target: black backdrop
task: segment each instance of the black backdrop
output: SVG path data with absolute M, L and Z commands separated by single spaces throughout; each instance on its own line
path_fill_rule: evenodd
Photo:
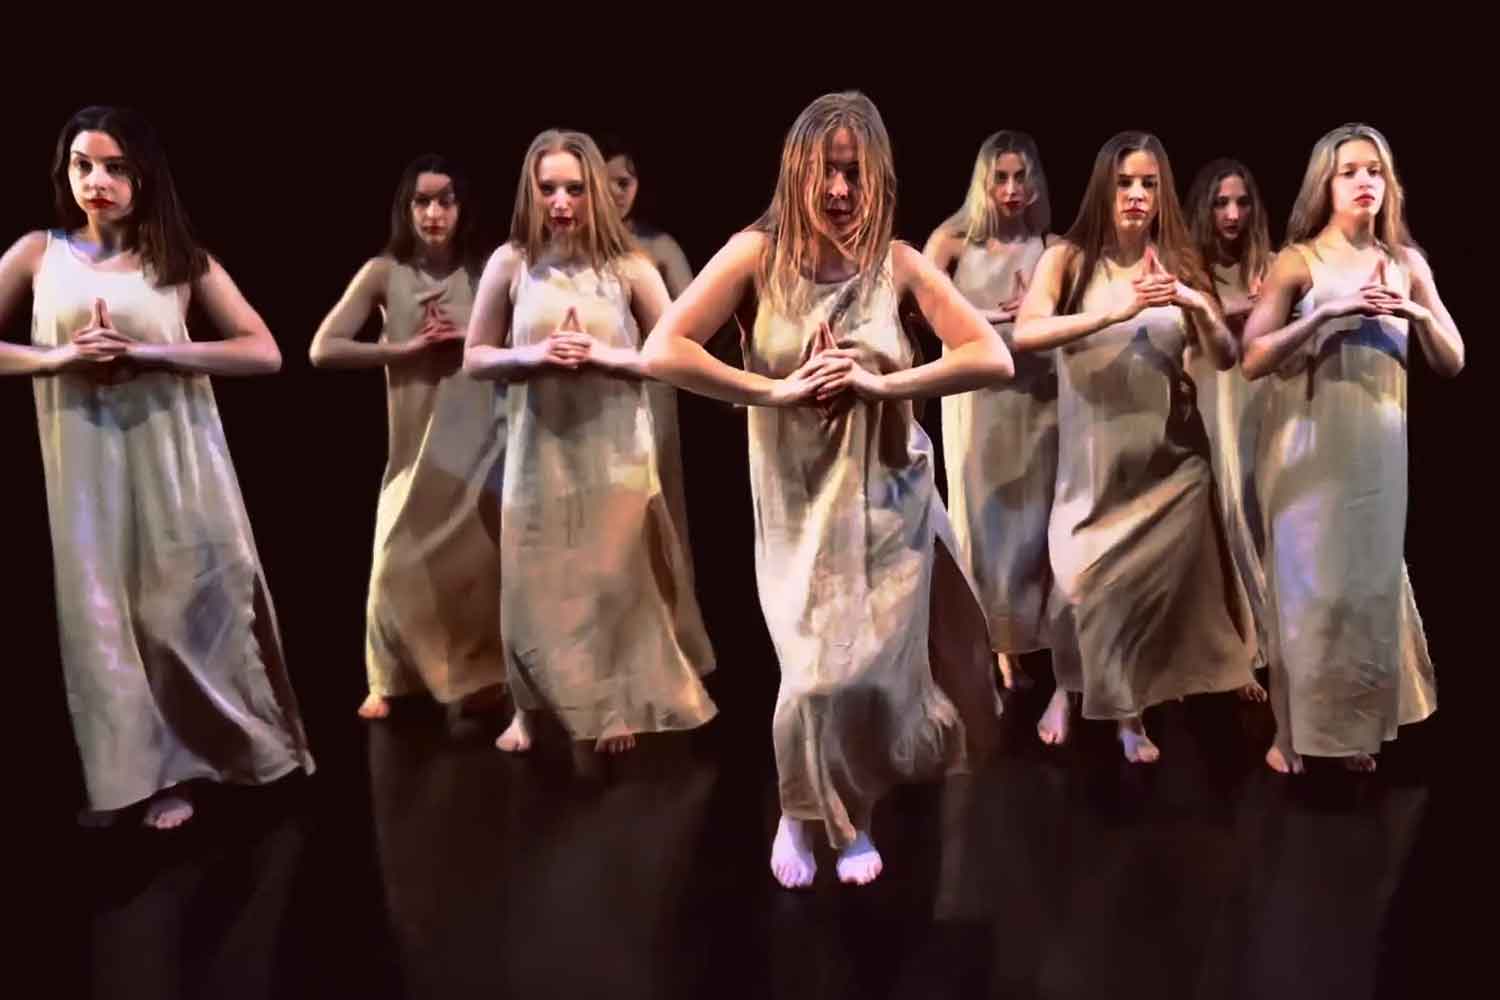
M 1313 141 L 1331 126 L 1356 118 L 1374 123 L 1391 139 L 1408 193 L 1412 228 L 1433 261 L 1439 285 L 1468 339 L 1471 369 L 1445 383 L 1415 359 L 1410 378 L 1411 500 L 1407 549 L 1447 708 L 1432 724 L 1450 746 L 1458 728 L 1443 720 L 1474 691 L 1482 662 L 1463 569 L 1481 557 L 1467 500 L 1480 482 L 1467 461 L 1479 444 L 1478 401 L 1488 379 L 1479 305 L 1487 286 L 1479 265 L 1471 144 L 1459 143 L 1434 111 L 1474 100 L 1474 92 L 1430 83 L 1421 92 L 1374 84 L 1318 88 L 1304 80 L 1246 99 L 1238 89 L 1205 87 L 1192 100 L 1147 88 L 1138 98 L 1110 100 L 1107 78 L 1076 77 L 1068 93 L 1018 89 L 1015 73 L 933 83 L 895 69 L 819 71 L 777 67 L 777 82 L 717 82 L 705 75 L 647 77 L 611 68 L 568 75 L 498 66 L 484 85 L 371 78 L 362 70 L 281 71 L 269 50 L 270 73 L 255 79 L 201 70 L 142 79 L 52 72 L 4 114 L 6 153 L 0 160 L 0 240 L 52 224 L 48 165 L 58 130 L 71 112 L 86 103 L 134 104 L 159 129 L 197 231 L 265 317 L 285 356 L 276 377 L 216 381 L 219 405 L 279 614 L 315 752 L 325 769 L 355 768 L 363 757 L 353 710 L 363 695 L 362 620 L 377 488 L 384 458 L 383 386 L 379 373 L 316 373 L 305 359 L 312 332 L 355 270 L 383 241 L 389 202 L 400 168 L 416 153 L 442 150 L 469 166 L 489 246 L 505 236 L 521 155 L 535 132 L 552 125 L 621 133 L 635 146 L 643 175 L 639 214 L 678 237 L 695 268 L 763 208 L 771 193 L 782 135 L 802 106 L 824 90 L 858 86 L 876 100 L 893 138 L 900 187 L 897 233 L 917 245 L 960 202 L 979 142 L 997 127 L 1022 128 L 1037 137 L 1051 186 L 1055 230 L 1067 228 L 1099 144 L 1123 127 L 1149 127 L 1165 141 L 1181 189 L 1201 163 L 1220 154 L 1240 157 L 1256 172 L 1278 239 Z M 69 730 L 59 669 L 45 502 L 30 386 L 24 378 L 0 381 L 6 537 L 3 577 L 12 723 L 4 738 L 30 765 L 14 775 L 42 814 L 66 818 L 81 799 L 81 780 Z M 712 686 L 737 752 L 764 754 L 776 669 L 755 598 L 743 419 L 720 405 L 684 397 L 681 410 L 689 505 L 700 594 L 723 665 Z M 25 306 L 3 324 L 8 340 L 26 338 Z M 937 406 L 924 418 L 935 437 Z

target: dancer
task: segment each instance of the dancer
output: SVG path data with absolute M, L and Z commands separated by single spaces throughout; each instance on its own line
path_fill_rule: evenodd
M 1124 758 L 1133 763 L 1155 762 L 1160 752 L 1145 730 L 1141 713 L 1151 705 L 1197 693 L 1235 690 L 1251 682 L 1252 627 L 1231 567 L 1215 503 L 1208 444 L 1183 367 L 1184 348 L 1192 342 L 1221 370 L 1235 363 L 1235 343 L 1209 291 L 1211 286 L 1188 237 L 1165 150 L 1156 136 L 1126 131 L 1108 140 L 1099 153 L 1076 220 L 1061 241 L 1044 253 L 1022 308 L 1013 341 L 1020 352 L 1058 348 L 1059 471 L 1049 530 L 1052 563 L 1072 627 L 1054 634 L 1054 667 L 1060 683 L 1038 729 L 1046 743 L 1066 740 L 1071 708 L 1068 691 L 1081 691 L 1084 717 L 1115 720 Z
M 627 227 L 639 246 L 661 273 L 671 297 L 678 297 L 693 279 L 693 273 L 685 254 L 672 236 L 641 221 L 633 212 L 640 188 L 637 159 L 633 152 L 617 140 L 606 140 L 602 153 L 606 163 L 610 195 Z
M 1431 267 L 1409 234 L 1404 215 L 1405 196 L 1389 144 L 1374 127 L 1350 123 L 1327 133 L 1314 146 L 1288 226 L 1287 247 L 1277 257 L 1246 329 L 1245 375 L 1274 381 L 1269 429 L 1257 460 L 1258 491 L 1266 510 L 1268 594 L 1275 634 L 1271 662 L 1271 699 L 1277 722 L 1277 736 L 1265 759 L 1280 773 L 1302 771 L 1304 756 L 1338 758 L 1355 771 L 1373 771 L 1382 742 L 1396 738 L 1398 726 L 1422 720 L 1436 709 L 1434 674 L 1403 559 L 1407 499 L 1406 372 L 1413 333 L 1429 365 L 1443 376 L 1455 376 L 1465 364 L 1462 337 L 1438 294 Z
M 1052 580 L 1047 551 L 1047 530 L 1057 465 L 1057 376 L 1051 351 L 1015 357 L 1016 377 L 1007 384 L 942 398 L 942 424 L 950 509 L 960 558 L 976 584 L 988 620 L 991 641 L 1005 688 L 1017 686 L 1020 653 L 1046 648 L 1045 619 Z M 1001 130 L 981 144 L 963 206 L 930 235 L 924 253 L 983 314 L 1009 344 L 1018 310 L 1033 271 L 1049 239 L 1050 209 L 1046 179 L 1034 141 L 1023 133 Z
M 377 508 L 375 542 L 367 608 L 365 653 L 368 693 L 358 712 L 366 720 L 386 717 L 389 697 L 427 692 L 441 702 L 476 707 L 493 703 L 505 677 L 499 618 L 499 508 L 505 438 L 504 393 L 458 372 L 474 287 L 472 224 L 465 176 L 443 156 L 424 155 L 411 162 L 402 174 L 391 210 L 390 235 L 384 253 L 366 262 L 317 331 L 309 353 L 314 366 L 330 368 L 384 368 L 387 388 L 388 458 Z M 378 343 L 359 342 L 356 336 L 377 309 L 383 321 Z
M 635 247 L 606 188 L 604 163 L 593 140 L 579 132 L 548 130 L 534 139 L 523 163 L 509 241 L 493 254 L 481 279 L 468 332 L 464 370 L 477 377 L 507 381 L 508 435 L 501 529 L 503 643 L 517 714 L 496 744 L 504 751 L 525 751 L 532 743 L 531 713 L 544 709 L 556 715 L 575 740 L 592 740 L 601 752 L 626 751 L 639 733 L 693 728 L 709 720 L 717 711 L 699 679 L 715 665 L 696 599 L 677 482 L 667 480 L 680 466 L 680 456 L 659 454 L 656 414 L 644 380 L 638 344 L 669 302 L 660 274 Z
M 837 873 L 844 882 L 867 884 L 884 866 L 869 833 L 873 806 L 893 782 L 935 776 L 966 762 L 966 738 L 982 745 L 994 735 L 996 690 L 983 612 L 955 559 L 952 532 L 935 487 L 931 444 L 914 418 L 910 400 L 979 388 L 1012 376 L 1011 359 L 1000 337 L 936 267 L 908 245 L 892 242 L 895 180 L 889 139 L 875 106 L 860 93 L 821 96 L 802 112 L 787 135 L 772 204 L 755 225 L 733 237 L 661 319 L 644 349 L 648 373 L 717 399 L 748 405 L 759 597 L 782 671 L 773 729 L 782 814 L 770 853 L 772 873 L 784 887 L 808 887 L 816 874 L 810 834 L 820 826 L 838 852 Z M 758 302 L 747 328 L 744 371 L 715 360 L 701 345 L 753 297 Z M 909 293 L 949 350 L 939 359 L 922 365 L 898 321 L 898 302 Z
M 1195 387 L 1198 408 L 1210 441 L 1221 516 L 1236 569 L 1246 593 L 1257 639 L 1256 667 L 1264 666 L 1267 647 L 1265 581 L 1261 558 L 1264 534 L 1259 519 L 1260 509 L 1254 493 L 1253 464 L 1256 442 L 1264 424 L 1266 383 L 1250 383 L 1238 369 L 1217 370 L 1206 353 L 1189 344 L 1187 368 Z M 1210 276 L 1228 329 L 1239 340 L 1272 258 L 1266 210 L 1253 175 L 1240 161 L 1219 158 L 1202 167 L 1190 188 L 1186 206 L 1192 238 Z M 1265 702 L 1266 690 L 1254 680 L 1239 691 L 1242 699 Z
M 0 323 L 30 290 L 33 297 L 32 345 L 0 344 L 0 374 L 33 376 L 48 500 L 63 670 L 93 820 L 147 799 L 143 823 L 161 829 L 180 826 L 194 813 L 187 782 L 197 779 L 258 785 L 313 766 L 285 665 L 277 624 L 208 377 L 274 373 L 282 360 L 273 337 L 221 265 L 194 242 L 161 146 L 144 118 L 126 109 L 89 106 L 65 123 L 55 150 L 52 176 L 60 228 L 21 237 L 0 260 Z M 195 342 L 184 317 L 195 300 L 225 339 Z

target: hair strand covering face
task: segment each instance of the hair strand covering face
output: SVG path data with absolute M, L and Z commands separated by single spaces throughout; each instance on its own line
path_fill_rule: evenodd
M 861 298 L 873 288 L 890 245 L 896 205 L 896 183 L 890 139 L 877 109 L 867 97 L 855 91 L 822 95 L 803 110 L 788 131 L 783 148 L 775 191 L 770 205 L 752 227 L 770 238 L 756 273 L 756 290 L 778 312 L 794 316 L 805 308 L 807 291 L 803 280 L 816 274 L 819 243 L 830 246 L 858 268 Z M 835 131 L 847 127 L 857 147 L 858 180 L 854 227 L 841 239 L 828 225 L 822 207 L 827 185 L 826 155 Z

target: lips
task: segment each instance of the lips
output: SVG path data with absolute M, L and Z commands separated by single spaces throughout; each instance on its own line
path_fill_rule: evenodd
M 85 200 L 85 204 L 91 208 L 100 209 L 105 209 L 113 206 L 114 204 L 111 200 L 100 198 L 91 198 Z

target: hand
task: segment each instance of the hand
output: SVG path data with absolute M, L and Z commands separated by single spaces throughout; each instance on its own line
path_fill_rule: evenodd
M 99 380 L 110 384 L 134 374 L 130 356 L 136 346 L 135 342 L 114 328 L 107 305 L 102 298 L 96 298 L 86 326 L 75 333 L 70 342 L 60 345 L 48 352 L 49 370 L 56 372 L 86 369 Z
M 575 308 L 569 308 L 562 322 L 553 333 L 543 340 L 522 349 L 524 361 L 528 367 L 535 369 L 552 369 L 576 371 L 587 363 L 594 347 L 593 338 L 584 333 Z
M 1420 318 L 1409 314 L 1414 309 L 1426 313 L 1418 306 L 1386 285 L 1385 261 L 1383 257 L 1377 264 L 1370 276 L 1357 292 L 1328 302 L 1326 308 L 1331 318 L 1354 315 L 1368 316 L 1389 315 L 1402 315 L 1408 318 Z
M 1132 279 L 1132 295 L 1131 299 L 1111 313 L 1110 317 L 1113 322 L 1122 322 L 1134 317 L 1147 308 L 1178 304 L 1180 283 L 1162 267 L 1154 248 L 1147 246 L 1144 257 L 1144 266 L 1141 274 Z
M 986 311 L 985 318 L 991 323 L 996 325 L 1014 322 L 1018 315 L 1028 289 L 1027 278 L 1018 270 L 1014 275 L 1011 298 L 1002 303 L 995 309 Z
M 828 403 L 847 393 L 862 400 L 873 401 L 883 400 L 887 397 L 886 382 L 883 375 L 871 371 L 860 364 L 858 350 L 836 348 L 822 353 L 817 357 L 831 361 L 847 361 L 847 366 L 835 372 L 830 380 L 819 389 L 816 397 L 820 403 Z
M 819 392 L 835 378 L 839 377 L 852 364 L 847 358 L 834 356 L 838 349 L 829 326 L 825 321 L 815 336 L 811 355 L 797 370 L 773 383 L 768 406 L 819 405 L 830 418 L 837 410 L 837 402 L 819 398 Z
M 465 331 L 459 329 L 434 301 L 429 300 L 424 307 L 424 323 L 417 333 L 397 347 L 399 355 L 404 358 L 414 358 L 432 348 L 450 344 L 461 343 L 465 338 Z

